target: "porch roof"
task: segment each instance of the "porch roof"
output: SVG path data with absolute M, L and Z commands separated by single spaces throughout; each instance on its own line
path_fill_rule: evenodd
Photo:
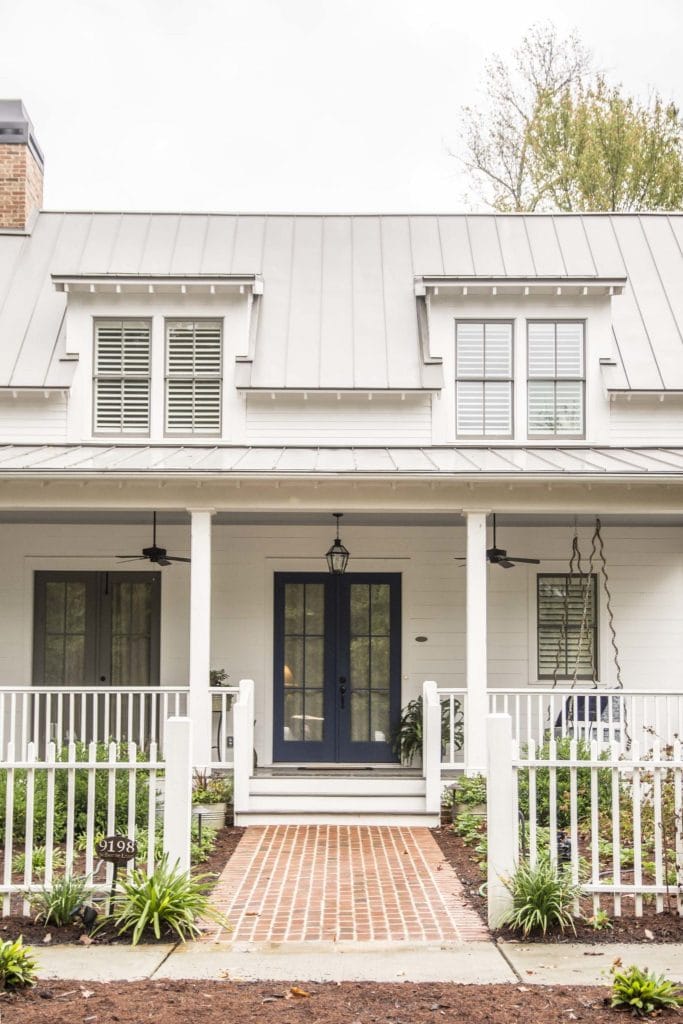
M 683 447 L 580 447 L 576 446 L 426 447 L 330 447 L 199 445 L 186 446 L 123 444 L 22 445 L 0 444 L 0 478 L 23 476 L 92 477 L 113 476 L 124 478 L 153 474 L 165 477 L 203 476 L 211 479 L 226 475 L 236 477 L 286 478 L 311 476 L 416 477 L 439 478 L 556 478 L 683 477 Z

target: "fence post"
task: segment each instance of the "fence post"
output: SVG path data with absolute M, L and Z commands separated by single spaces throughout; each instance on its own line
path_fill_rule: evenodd
M 233 798 L 235 815 L 249 810 L 249 781 L 253 774 L 254 699 L 254 680 L 246 679 L 239 682 L 239 694 L 233 705 L 233 725 L 234 743 L 233 750 L 234 794 Z
M 422 753 L 423 767 L 423 775 L 425 779 L 425 808 L 428 813 L 438 813 L 440 809 L 441 795 L 441 708 L 436 681 L 424 681 L 423 686 L 423 749 Z
M 506 714 L 489 714 L 486 721 L 487 747 L 487 853 L 488 870 L 487 881 L 488 926 L 495 929 L 512 904 L 512 897 L 502 881 L 512 875 L 517 862 L 515 809 L 517 804 L 514 788 L 515 782 L 512 761 L 512 725 L 510 716 Z
M 170 717 L 166 723 L 164 761 L 165 773 L 164 804 L 164 853 L 168 855 L 169 866 L 173 866 L 177 862 L 180 870 L 186 873 L 190 870 L 191 859 L 192 781 L 192 723 L 188 717 Z

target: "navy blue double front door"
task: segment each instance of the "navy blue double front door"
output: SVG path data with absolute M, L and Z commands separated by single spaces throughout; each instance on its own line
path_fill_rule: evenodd
M 389 762 L 397 760 L 391 748 L 391 737 L 400 717 L 401 667 L 400 662 L 401 574 L 349 573 L 339 577 L 324 573 L 275 573 L 274 716 L 274 760 L 292 762 L 358 763 Z

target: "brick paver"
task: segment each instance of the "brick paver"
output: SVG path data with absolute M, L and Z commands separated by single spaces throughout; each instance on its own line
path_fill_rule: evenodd
M 486 940 L 489 936 L 477 913 L 466 903 L 462 886 L 427 828 L 352 826 L 281 826 L 249 826 L 217 882 L 212 901 L 226 914 L 233 928 L 230 933 L 210 931 L 206 938 L 246 942 L 357 941 L 397 941 L 426 942 Z

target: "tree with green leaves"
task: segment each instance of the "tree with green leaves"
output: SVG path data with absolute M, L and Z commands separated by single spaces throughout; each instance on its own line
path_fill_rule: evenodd
M 575 34 L 561 40 L 552 24 L 532 27 L 508 63 L 496 55 L 486 65 L 484 106 L 464 108 L 462 138 L 464 153 L 462 159 L 481 200 L 498 211 L 535 211 L 642 210 L 679 209 L 683 203 L 683 125 L 677 107 L 654 93 L 645 104 L 625 94 L 620 86 L 610 85 L 594 67 L 589 53 Z

